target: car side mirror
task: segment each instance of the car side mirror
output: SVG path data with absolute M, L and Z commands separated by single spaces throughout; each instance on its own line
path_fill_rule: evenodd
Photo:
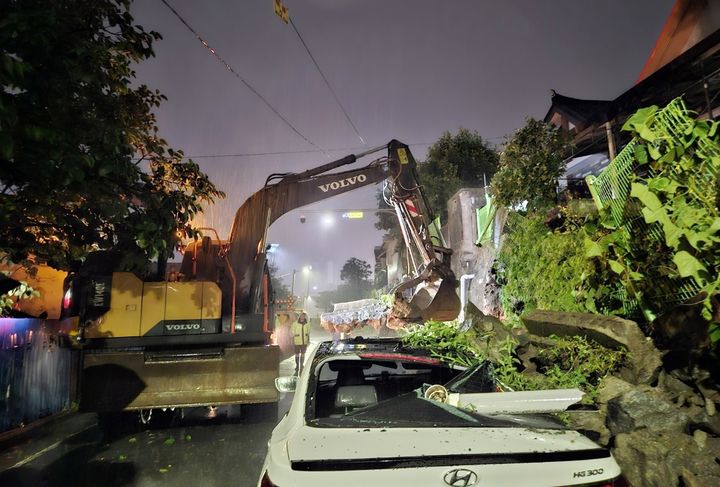
M 298 377 L 293 375 L 294 376 L 289 376 L 279 377 L 275 379 L 275 385 L 276 389 L 280 392 L 294 392 L 296 389 Z

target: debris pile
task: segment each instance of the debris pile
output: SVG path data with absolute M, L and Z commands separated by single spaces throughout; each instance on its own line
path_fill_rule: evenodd
M 701 360 L 692 362 L 671 360 L 672 351 L 658 350 L 650 337 L 645 337 L 637 323 L 619 318 L 580 313 L 567 313 L 547 311 L 533 311 L 522 319 L 526 327 L 518 350 L 523 364 L 531 368 L 537 364 L 538 351 L 550 345 L 552 336 L 585 336 L 609 348 L 625 347 L 629 358 L 619 370 L 601 380 L 596 399 L 598 411 L 569 413 L 570 424 L 602 445 L 610 448 L 628 481 L 635 487 L 720 486 L 720 418 L 716 412 L 720 397 L 712 372 L 703 368 Z

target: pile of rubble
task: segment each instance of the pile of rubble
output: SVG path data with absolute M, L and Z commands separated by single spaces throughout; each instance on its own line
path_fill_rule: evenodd
M 597 400 L 599 411 L 569 413 L 571 425 L 602 445 L 610 448 L 628 481 L 635 487 L 703 487 L 720 484 L 720 417 L 716 409 L 720 399 L 720 394 L 710 372 L 699 366 L 700 362 L 669 360 L 671 352 L 658 350 L 651 338 L 645 336 L 636 323 L 618 318 L 579 313 L 565 313 L 537 310 L 522 318 L 526 328 L 518 334 L 520 358 L 531 372 L 538 347 L 548 346 L 549 336 L 584 336 L 608 348 L 626 347 L 629 358 L 623 368 L 601 382 Z

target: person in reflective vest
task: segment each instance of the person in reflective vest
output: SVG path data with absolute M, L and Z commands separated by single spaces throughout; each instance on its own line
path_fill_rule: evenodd
M 301 312 L 297 320 L 292 324 L 292 329 L 295 347 L 295 351 L 296 371 L 298 375 L 301 371 L 302 365 L 303 364 L 306 350 L 309 343 L 309 326 L 307 316 L 305 312 Z

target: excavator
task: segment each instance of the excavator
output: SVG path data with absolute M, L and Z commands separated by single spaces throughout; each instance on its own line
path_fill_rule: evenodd
M 229 238 L 222 241 L 213 229 L 203 229 L 203 237 L 187 244 L 178 275 L 163 281 L 145 281 L 133 273 L 118 270 L 119 258 L 111 253 L 90 254 L 82 267 L 66 279 L 63 307 L 66 315 L 75 317 L 77 341 L 82 348 L 79 409 L 101 413 L 128 411 L 150 411 L 154 409 L 233 404 L 273 404 L 279 399 L 273 382 L 278 375 L 279 347 L 269 344 L 273 326 L 273 298 L 267 260 L 267 237 L 269 225 L 291 210 L 372 184 L 385 182 L 386 199 L 394 208 L 414 269 L 413 276 L 392 290 L 396 300 L 390 315 L 396 320 L 407 322 L 456 319 L 460 308 L 455 277 L 450 267 L 450 253 L 438 229 L 433 229 L 433 216 L 418 180 L 415 160 L 407 145 L 392 139 L 388 144 L 340 159 L 303 172 L 270 174 L 264 186 L 238 208 Z M 333 171 L 357 163 L 361 157 L 387 150 L 385 154 L 361 168 Z

